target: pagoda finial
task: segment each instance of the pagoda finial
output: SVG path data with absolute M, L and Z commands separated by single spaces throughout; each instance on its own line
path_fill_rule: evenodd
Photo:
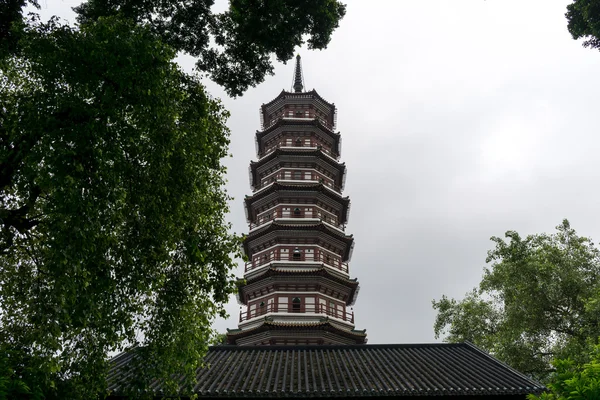
M 296 57 L 296 63 L 294 79 L 294 83 L 293 87 L 295 92 L 302 92 L 304 86 L 302 70 L 301 65 L 301 58 L 299 54 Z

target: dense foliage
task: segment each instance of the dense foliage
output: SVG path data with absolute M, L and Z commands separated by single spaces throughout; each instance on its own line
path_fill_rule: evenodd
M 93 398 L 105 396 L 108 356 L 113 352 L 136 347 L 136 356 L 131 373 L 132 391 L 137 398 L 148 394 L 148 382 L 157 377 L 173 392 L 186 393 L 192 382 L 175 378 L 183 373 L 192 378 L 214 333 L 210 327 L 214 316 L 224 313 L 223 305 L 234 290 L 232 271 L 239 252 L 239 238 L 231 234 L 225 219 L 228 197 L 223 188 L 225 170 L 220 161 L 227 153 L 229 132 L 225 124 L 228 114 L 217 100 L 208 95 L 197 76 L 182 72 L 173 60 L 180 49 L 198 57 L 198 67 L 236 95 L 260 81 L 271 71 L 270 54 L 288 60 L 306 33 L 313 48 L 324 48 L 345 9 L 337 1 L 265 2 L 265 7 L 234 0 L 227 12 L 213 15 L 210 1 L 91 1 L 79 7 L 80 19 L 77 27 L 23 16 L 24 0 L 13 0 L 3 5 L 0 37 L 0 398 Z M 267 29 L 263 23 L 273 14 L 282 20 Z
M 515 231 L 506 232 L 507 241 L 497 237 L 491 238 L 497 247 L 488 253 L 487 261 L 492 267 L 487 269 L 479 286 L 459 301 L 443 296 L 441 300 L 433 302 L 433 306 L 438 312 L 434 328 L 437 337 L 442 336 L 449 342 L 470 341 L 521 371 L 542 380 L 546 380 L 552 371 L 551 360 L 569 357 L 579 364 L 586 362 L 590 347 L 596 344 L 600 335 L 600 252 L 588 238 L 578 236 L 566 220 L 557 227 L 557 233 L 530 235 L 524 239 Z
M 575 0 L 572 4 L 568 5 L 566 15 L 568 22 L 568 29 L 574 39 L 585 38 L 584 46 L 599 49 L 600 51 L 600 1 L 596 0 Z
M 266 74 L 272 74 L 271 54 L 275 54 L 278 60 L 286 61 L 292 58 L 295 48 L 303 43 L 306 35 L 309 48 L 322 49 L 326 47 L 334 30 L 345 13 L 345 6 L 336 0 L 271 0 L 267 1 L 245 0 L 231 0 L 229 10 L 215 15 L 210 10 L 214 0 L 89 0 L 77 8 L 80 22 L 86 22 L 108 15 L 119 15 L 146 24 L 174 49 L 180 50 L 198 58 L 197 65 L 198 70 L 206 73 L 216 82 L 224 86 L 230 95 L 239 95 L 250 86 L 262 82 Z
M 582 365 L 576 363 L 570 359 L 555 359 L 552 364 L 556 368 L 551 380 L 548 384 L 549 392 L 544 393 L 539 396 L 533 395 L 528 396 L 530 400 L 596 400 L 600 399 L 600 346 L 596 346 L 589 355 L 589 361 Z

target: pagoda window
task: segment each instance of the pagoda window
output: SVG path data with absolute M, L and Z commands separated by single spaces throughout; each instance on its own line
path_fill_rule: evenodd
M 319 305 L 318 308 L 318 312 L 321 313 L 326 312 L 326 300 L 323 298 L 319 297 L 318 300 Z
M 302 147 L 302 140 L 299 138 L 297 138 L 296 141 L 296 147 Z
M 305 112 L 305 117 L 308 118 L 309 116 L 309 112 L 307 109 Z
M 308 312 L 313 312 L 313 314 L 316 310 L 315 305 L 315 298 L 313 297 L 306 297 L 305 300 L 305 311 Z
M 288 305 L 288 297 L 278 297 L 278 310 L 280 311 L 284 311 L 287 309 Z
M 307 249 L 305 255 L 305 260 L 308 261 L 313 261 L 314 259 L 314 251 L 311 249 Z
M 293 176 L 294 176 L 294 180 L 302 180 L 302 172 L 300 171 L 294 171 Z
M 329 310 L 328 314 L 333 316 L 337 316 L 336 313 L 336 303 L 332 301 L 330 301 L 329 304 Z
M 292 255 L 292 259 L 295 261 L 300 261 L 302 257 L 302 251 L 297 247 L 296 247 L 293 252 Z
M 296 297 L 292 299 L 292 304 L 291 311 L 294 312 L 300 312 L 301 310 L 302 303 L 300 298 L 298 297 Z
M 296 207 L 294 210 L 294 215 L 297 216 L 301 216 L 301 212 L 302 213 L 300 208 Z
M 269 298 L 267 301 L 267 308 L 266 312 L 271 312 L 275 311 L 274 304 L 274 298 Z
M 288 111 L 288 115 L 289 117 L 293 117 L 293 111 L 289 110 L 291 111 Z

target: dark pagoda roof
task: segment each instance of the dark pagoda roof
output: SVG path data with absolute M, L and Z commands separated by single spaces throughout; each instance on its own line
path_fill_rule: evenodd
M 249 242 L 255 239 L 266 236 L 269 233 L 280 231 L 315 231 L 324 233 L 340 241 L 346 245 L 345 252 L 343 256 L 343 261 L 349 260 L 351 256 L 354 240 L 352 235 L 347 235 L 343 232 L 321 221 L 314 223 L 307 224 L 305 223 L 284 223 L 273 220 L 270 222 L 265 224 L 249 233 L 243 241 L 243 247 L 246 254 L 250 254 L 249 250 Z
M 321 321 L 288 322 L 272 321 L 270 317 L 266 316 L 261 324 L 251 329 L 236 329 L 227 331 L 227 339 L 235 341 L 240 338 L 258 334 L 263 332 L 288 331 L 300 332 L 304 331 L 312 333 L 316 330 L 330 332 L 336 335 L 344 337 L 357 344 L 364 344 L 366 336 L 365 330 L 356 330 L 342 329 L 330 321 L 328 317 L 323 317 Z
M 264 130 L 256 132 L 256 139 L 259 146 L 259 153 L 263 153 L 260 144 L 263 138 L 276 129 L 280 127 L 303 126 L 313 126 L 319 129 L 323 132 L 331 136 L 334 142 L 332 147 L 334 150 L 337 156 L 339 156 L 340 150 L 340 133 L 335 132 L 330 128 L 318 119 L 312 118 L 281 118 Z
M 272 398 L 345 397 L 364 398 L 383 397 L 426 398 L 444 396 L 473 398 L 524 398 L 529 393 L 539 394 L 545 390 L 543 386 L 493 358 L 470 343 L 448 344 L 430 344 L 353 345 L 305 346 L 223 346 L 211 347 L 205 359 L 208 368 L 198 370 L 194 390 L 201 398 Z M 127 383 L 128 377 L 124 369 L 132 357 L 132 353 L 123 353 L 112 360 L 113 366 L 108 376 L 108 388 L 114 393 L 119 393 Z M 159 382 L 153 386 L 158 395 L 162 388 Z
M 246 196 L 244 200 L 247 213 L 247 219 L 251 221 L 254 217 L 251 213 L 252 211 L 251 204 L 269 194 L 281 191 L 287 191 L 320 192 L 332 199 L 341 204 L 343 208 L 341 214 L 343 223 L 347 222 L 347 216 L 350 205 L 349 197 L 343 197 L 342 195 L 320 183 L 308 184 L 303 183 L 299 184 L 293 184 L 274 182 L 268 186 L 257 191 L 251 196 Z
M 306 97 L 313 98 L 317 100 L 325 105 L 330 109 L 335 110 L 335 105 L 332 103 L 330 103 L 320 96 L 315 89 L 305 92 L 289 92 L 282 90 L 279 95 L 269 102 L 264 104 L 261 107 L 263 111 L 279 101 L 284 100 L 288 98 L 292 99 L 296 99 L 299 97 Z
M 340 163 L 327 155 L 318 149 L 314 148 L 280 147 L 268 154 L 264 157 L 257 161 L 251 161 L 250 166 L 251 182 L 252 188 L 256 187 L 257 179 L 256 173 L 258 166 L 262 165 L 281 156 L 309 156 L 316 157 L 326 162 L 339 171 L 340 177 L 342 179 L 346 170 L 345 163 Z M 339 187 L 343 187 L 343 180 L 337 183 Z
M 258 273 L 249 276 L 245 279 L 238 281 L 238 291 L 237 296 L 239 302 L 245 304 L 244 300 L 245 294 L 245 288 L 257 282 L 262 282 L 272 280 L 279 278 L 308 277 L 317 277 L 330 280 L 334 282 L 349 288 L 350 292 L 348 306 L 353 304 L 357 296 L 359 288 L 359 282 L 355 279 L 351 279 L 340 274 L 332 273 L 331 269 L 322 265 L 306 270 L 290 270 L 289 268 L 272 266 L 268 268 L 258 269 Z

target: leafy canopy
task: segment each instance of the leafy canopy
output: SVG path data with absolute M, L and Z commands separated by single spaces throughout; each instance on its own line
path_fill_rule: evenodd
M 444 296 L 432 305 L 438 312 L 434 327 L 436 337 L 444 336 L 445 340 L 450 342 L 471 341 L 515 368 L 544 381 L 553 369 L 550 363 L 553 359 L 570 357 L 577 362 L 584 362 L 590 345 L 595 344 L 600 334 L 600 253 L 590 239 L 578 236 L 565 219 L 555 233 L 531 235 L 524 239 L 515 231 L 506 232 L 507 241 L 497 237 L 491 237 L 496 247 L 488 253 L 487 261 L 492 267 L 487 269 L 479 286 L 459 301 Z
M 287 61 L 293 57 L 295 48 L 303 44 L 306 36 L 309 49 L 325 49 L 332 33 L 345 13 L 345 6 L 336 0 L 271 0 L 267 1 L 247 0 L 231 0 L 227 11 L 216 14 L 211 12 L 214 0 L 89 0 L 75 9 L 79 15 L 79 21 L 83 23 L 108 15 L 120 15 L 148 25 L 170 46 L 198 58 L 196 65 L 199 71 L 206 73 L 216 82 L 224 87 L 230 95 L 241 95 L 247 88 L 263 81 L 265 76 L 273 73 L 272 54 L 280 61 Z
M 286 61 L 307 35 L 311 47 L 324 49 L 345 8 L 335 0 L 254 2 L 232 1 L 228 12 L 212 14 L 212 1 L 99 1 L 91 0 L 79 6 L 79 26 L 67 26 L 54 19 L 46 23 L 21 15 L 25 0 L 14 0 L 1 9 L 0 40 L 0 398 L 92 398 L 105 396 L 109 353 L 136 347 L 130 389 L 135 397 L 152 396 L 148 384 L 156 377 L 171 393 L 189 393 L 193 380 L 178 381 L 178 375 L 194 376 L 209 343 L 216 336 L 209 326 L 216 315 L 224 315 L 223 305 L 234 290 L 232 270 L 241 244 L 225 221 L 229 197 L 223 188 L 225 170 L 220 161 L 228 152 L 227 110 L 206 92 L 197 75 L 186 74 L 173 62 L 178 50 L 197 56 L 199 68 L 236 96 L 271 72 L 270 54 Z
M 568 22 L 568 29 L 574 39 L 584 38 L 586 40 L 583 43 L 584 47 L 588 47 L 595 48 L 600 50 L 600 2 L 596 0 L 575 0 L 572 4 L 568 5 L 566 15 Z
M 565 359 L 555 359 L 552 364 L 556 368 L 548 387 L 551 392 L 542 393 L 540 396 L 532 395 L 527 396 L 529 400 L 596 400 L 600 399 L 600 346 L 595 346 L 589 356 L 590 361 L 583 365 L 579 365 L 569 358 Z
M 1 342 L 15 367 L 32 375 L 24 379 L 49 396 L 43 380 L 79 382 L 90 394 L 101 389 L 106 355 L 124 344 L 145 343 L 150 350 L 161 347 L 168 367 L 169 356 L 191 362 L 205 347 L 211 334 L 210 319 L 217 313 L 223 314 L 222 305 L 233 290 L 231 272 L 238 245 L 224 221 L 228 197 L 222 190 L 224 169 L 219 160 L 227 154 L 228 131 L 225 125 L 226 113 L 217 101 L 208 97 L 197 78 L 183 74 L 173 62 L 174 51 L 157 40 L 148 30 L 114 18 L 105 18 L 77 30 L 52 23 L 33 28 L 22 42 L 21 56 L 4 62 L 0 98 L 2 114 L 2 268 L 0 272 L 0 294 L 2 310 Z M 181 349 L 196 349 L 186 355 Z

